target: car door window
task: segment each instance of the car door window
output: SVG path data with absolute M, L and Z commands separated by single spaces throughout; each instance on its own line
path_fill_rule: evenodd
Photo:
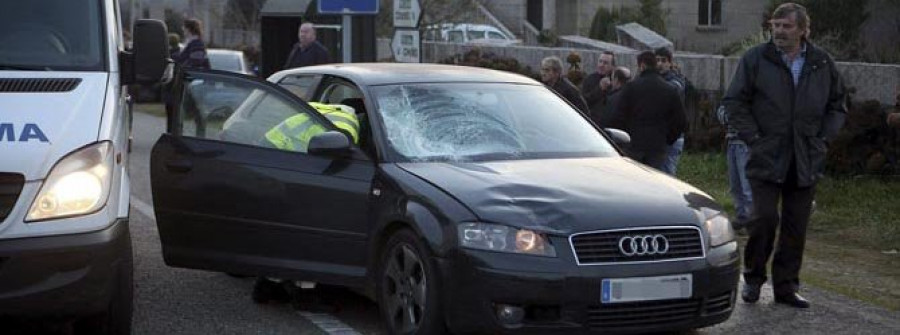
M 315 89 L 321 78 L 319 75 L 289 75 L 278 81 L 278 85 L 299 97 L 305 101 L 309 101 L 315 92 Z
M 359 89 L 349 83 L 341 81 L 336 81 L 328 84 L 323 91 L 323 94 L 319 101 L 324 103 L 335 104 L 340 104 L 349 99 L 361 99 L 362 95 Z
M 270 84 L 253 79 L 230 75 L 196 72 L 183 81 L 183 93 L 180 105 L 181 135 L 256 146 L 300 152 L 306 152 L 308 141 L 311 136 L 335 128 L 313 109 L 307 105 L 290 99 L 290 93 Z
M 502 34 L 495 32 L 488 32 L 488 38 L 490 39 L 503 40 L 507 39 Z

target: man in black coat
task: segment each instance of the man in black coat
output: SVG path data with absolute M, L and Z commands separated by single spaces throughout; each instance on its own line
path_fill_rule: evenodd
M 581 91 L 590 111 L 591 118 L 597 123 L 599 123 L 604 114 L 608 111 L 607 107 L 609 106 L 608 96 L 611 92 L 612 80 L 612 74 L 615 68 L 615 55 L 609 51 L 603 51 L 599 57 L 595 72 L 588 75 L 582 83 Z
M 771 18 L 772 40 L 751 49 L 743 56 L 724 99 L 728 119 L 736 130 L 739 138 L 750 146 L 750 158 L 746 166 L 746 173 L 750 182 L 753 200 L 753 215 L 747 226 L 750 236 L 744 251 L 744 278 L 746 283 L 741 298 L 751 304 L 759 299 L 761 285 L 766 281 L 766 265 L 775 244 L 776 229 L 781 229 L 772 267 L 772 277 L 776 302 L 799 308 L 808 308 L 810 303 L 797 294 L 807 226 L 814 196 L 816 183 L 823 175 L 828 140 L 835 137 L 845 118 L 845 92 L 833 60 L 829 55 L 806 40 L 810 20 L 805 7 L 792 3 L 785 3 L 775 10 Z M 781 214 L 777 213 L 780 198 Z
M 298 32 L 298 37 L 299 41 L 293 47 L 285 64 L 283 69 L 287 69 L 314 65 L 330 63 L 328 52 L 324 46 L 316 40 L 316 33 L 314 25 L 310 21 L 300 25 Z
M 541 74 L 543 83 L 552 89 L 580 111 L 586 115 L 590 113 L 586 103 L 575 85 L 562 75 L 562 63 L 561 59 L 555 56 L 551 56 L 543 59 L 541 63 Z
M 623 88 L 617 109 L 610 119 L 609 127 L 621 129 L 629 133 L 631 141 L 628 153 L 631 158 L 659 170 L 663 169 L 667 154 L 668 146 L 672 144 L 685 129 L 686 119 L 682 103 L 677 90 L 664 80 L 656 67 L 656 59 L 653 52 L 647 51 L 638 55 L 639 76 Z

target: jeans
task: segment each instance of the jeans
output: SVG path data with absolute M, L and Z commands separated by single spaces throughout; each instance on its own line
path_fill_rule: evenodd
M 678 161 L 683 150 L 684 144 L 684 137 L 682 134 L 673 144 L 668 147 L 666 160 L 665 160 L 662 171 L 666 172 L 670 175 L 675 176 L 677 168 Z
M 735 139 L 728 140 L 727 156 L 727 160 L 730 188 L 730 192 L 733 199 L 736 213 L 736 220 L 737 226 L 741 226 L 749 220 L 753 206 L 753 200 L 750 185 L 746 175 L 745 168 L 749 158 L 749 148 L 743 141 Z

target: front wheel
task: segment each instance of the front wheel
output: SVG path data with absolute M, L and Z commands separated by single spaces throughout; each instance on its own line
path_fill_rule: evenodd
M 404 229 L 393 234 L 385 246 L 380 256 L 377 284 L 378 299 L 382 317 L 388 328 L 390 334 L 445 334 L 444 320 L 440 312 L 440 295 L 437 274 L 434 264 L 419 238 L 410 230 Z

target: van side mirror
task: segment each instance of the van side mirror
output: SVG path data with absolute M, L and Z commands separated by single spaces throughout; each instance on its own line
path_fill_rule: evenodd
M 351 146 L 350 141 L 347 135 L 338 131 L 326 131 L 312 137 L 308 145 L 308 153 L 312 155 L 336 157 L 345 156 L 349 156 L 351 153 Z
M 630 144 L 630 135 L 626 132 L 622 130 L 613 128 L 602 128 L 606 133 L 617 145 L 622 146 L 626 146 Z
M 136 22 L 133 28 L 133 50 L 131 54 L 131 63 L 126 65 L 131 67 L 131 77 L 124 81 L 145 84 L 151 84 L 161 82 L 169 64 L 168 35 L 166 26 L 161 20 L 145 19 L 141 19 Z

